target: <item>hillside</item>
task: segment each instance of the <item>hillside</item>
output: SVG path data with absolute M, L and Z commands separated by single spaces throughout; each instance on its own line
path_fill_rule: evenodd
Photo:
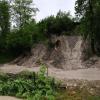
M 85 49 L 90 47 L 89 46 L 85 46 L 85 44 L 81 37 L 79 36 L 60 36 L 58 37 L 54 36 L 53 35 L 52 40 L 53 47 L 48 47 L 43 44 L 38 44 L 32 49 L 30 54 L 24 55 L 21 56 L 17 58 L 13 61 L 12 60 L 11 64 L 16 64 L 21 66 L 34 67 L 38 66 L 42 63 L 46 64 L 49 68 L 50 66 L 54 67 L 59 68 L 67 70 L 79 69 L 83 68 L 87 68 L 94 67 L 91 65 L 94 65 L 97 61 L 98 63 L 99 58 L 94 56 L 89 58 L 88 57 L 87 52 Z M 84 60 L 85 59 L 87 60 Z

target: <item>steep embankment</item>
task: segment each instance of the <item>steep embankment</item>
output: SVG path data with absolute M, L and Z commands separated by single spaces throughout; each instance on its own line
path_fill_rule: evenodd
M 16 59 L 11 63 L 13 63 L 23 66 L 34 67 L 38 66 L 41 62 L 47 64 L 50 68 L 50 66 L 60 68 L 62 68 L 66 70 L 79 69 L 83 68 L 87 68 L 87 64 L 89 68 L 94 63 L 92 62 L 96 62 L 97 59 L 95 58 L 94 60 L 94 58 L 88 61 L 86 61 L 85 65 L 84 62 L 82 61 L 83 53 L 83 49 L 84 47 L 82 38 L 79 36 L 62 36 L 58 37 L 54 36 L 52 38 L 52 42 L 54 46 L 51 48 L 49 48 L 42 44 L 37 44 L 31 51 L 31 55 L 23 56 L 20 57 Z

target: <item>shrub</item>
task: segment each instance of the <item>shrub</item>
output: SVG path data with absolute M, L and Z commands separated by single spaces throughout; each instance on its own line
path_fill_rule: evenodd
M 7 39 L 7 47 L 13 51 L 15 53 L 16 52 L 17 53 L 21 53 L 26 50 L 26 51 L 31 48 L 32 44 L 32 35 L 31 34 L 23 33 L 20 31 L 17 33 L 12 33 L 8 34 Z
M 39 30 L 37 25 L 35 24 L 37 23 L 32 23 L 34 22 L 30 23 L 29 25 L 24 25 L 21 29 L 17 30 L 17 29 L 12 30 L 12 32 L 8 34 L 7 35 L 6 40 L 7 48 L 11 50 L 12 52 L 12 53 L 16 54 L 20 54 L 27 51 L 29 52 L 34 44 L 39 42 L 47 40 L 46 39 L 46 38 L 43 34 L 39 33 Z
M 5 74 L 0 75 L 0 95 L 6 95 L 15 96 L 19 97 L 26 98 L 29 100 L 54 100 L 54 96 L 56 92 L 55 91 L 55 82 L 53 78 L 49 77 L 48 78 L 45 74 L 46 72 L 46 68 L 47 67 L 43 66 L 40 68 L 40 72 L 39 70 L 38 74 L 31 72 L 23 72 L 16 75 L 10 75 L 12 74 L 7 75 Z

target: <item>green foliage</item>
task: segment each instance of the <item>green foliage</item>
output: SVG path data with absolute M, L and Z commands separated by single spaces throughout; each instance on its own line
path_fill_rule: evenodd
M 56 34 L 54 35 L 59 35 L 70 32 L 70 30 L 71 32 L 73 28 L 75 28 L 74 22 L 71 18 L 70 14 L 68 13 L 59 11 L 56 16 L 57 17 L 51 16 L 50 16 L 44 19 L 38 23 L 40 31 L 42 32 L 40 33 L 43 33 L 49 37 L 50 39 L 50 36 Z
M 0 0 L 0 37 L 2 35 L 4 35 L 10 31 L 10 11 L 9 13 L 10 8 L 8 2 L 5 0 L 1 0 L 3 1 Z
M 33 18 L 33 17 L 38 9 L 34 7 L 30 6 L 33 3 L 32 0 L 12 0 L 11 2 L 8 0 L 0 0 L 0 52 L 4 51 L 8 51 L 6 50 L 10 49 L 12 53 L 22 53 L 23 51 L 27 51 L 27 50 L 29 51 L 33 44 L 33 33 L 37 34 L 36 24 Z M 37 35 L 36 39 L 34 37 L 34 40 L 37 40 L 40 35 L 39 36 Z M 15 24 L 15 27 L 13 27 L 12 24 Z M 12 31 L 11 26 L 13 29 Z M 10 22 L 11 20 L 11 24 Z
M 29 51 L 32 45 L 32 34 L 29 33 L 29 34 L 23 30 L 19 30 L 18 32 L 14 33 L 12 33 L 8 34 L 6 39 L 7 43 L 7 47 L 11 50 L 14 52 L 12 53 L 21 53 L 26 50 L 27 51 L 28 49 Z M 16 50 L 17 50 L 17 51 L 16 52 Z
M 14 0 L 12 4 L 11 2 L 11 6 L 13 10 L 12 14 L 13 16 L 12 15 L 14 22 L 15 22 L 17 27 L 20 28 L 24 26 L 26 24 L 28 24 L 34 19 L 31 17 L 35 16 L 35 15 L 38 10 L 39 9 L 35 8 L 32 0 Z
M 5 38 L 7 33 L 9 33 L 10 29 L 10 14 L 9 10 L 10 10 L 8 2 L 5 0 L 0 0 L 0 52 L 5 49 L 5 45 L 6 43 Z
M 73 30 L 75 27 L 74 22 L 71 17 L 69 13 L 59 11 L 56 17 L 52 16 L 44 19 L 38 23 L 35 22 L 34 18 L 33 18 L 38 10 L 34 5 L 32 0 L 1 0 L 0 3 L 0 21 L 1 19 L 0 26 L 1 30 L 0 37 L 0 51 L 4 50 L 5 52 L 9 50 L 9 52 L 10 50 L 13 54 L 18 55 L 22 53 L 30 52 L 30 51 L 32 47 L 35 43 L 39 43 L 42 42 L 47 44 L 48 40 L 50 43 L 51 35 L 55 34 L 58 35 L 65 34 L 70 35 L 69 32 Z M 7 32 L 8 34 L 1 36 L 1 33 L 4 34 Z M 34 6 L 31 6 L 32 5 Z
M 35 45 L 34 44 L 42 41 L 46 41 L 46 38 L 43 34 L 39 33 L 39 30 L 37 24 L 34 22 L 29 23 L 31 24 L 25 25 L 19 30 L 16 29 L 12 30 L 12 32 L 8 34 L 7 34 L 6 38 L 6 42 L 7 48 L 11 50 L 13 54 L 14 53 L 19 54 L 23 53 L 27 51 L 30 52 L 31 48 Z
M 100 29 L 99 25 L 100 15 L 100 9 L 99 11 L 100 7 L 100 1 L 98 0 L 77 0 L 76 3 L 76 7 L 75 5 L 76 10 L 76 14 L 79 18 L 79 20 L 81 23 L 81 25 L 82 35 L 84 39 L 89 39 L 89 40 L 91 43 L 91 48 L 93 53 L 96 53 L 100 51 L 100 46 L 97 44 L 100 44 L 100 40 L 99 42 L 100 38 L 99 35 Z
M 0 64 L 4 64 L 9 62 L 16 58 L 17 57 L 13 56 L 11 52 L 6 51 L 2 52 L 4 51 L 0 51 L 3 53 L 0 53 Z
M 7 74 L 9 75 L 3 74 L 1 74 L 0 77 L 0 95 L 6 95 L 15 96 L 19 97 L 26 98 L 29 100 L 55 100 L 54 96 L 55 94 L 55 90 L 54 85 L 55 87 L 55 83 L 54 79 L 50 78 L 52 77 L 48 77 L 44 74 L 46 73 L 46 69 L 45 66 L 43 66 L 39 69 L 41 70 L 37 73 L 39 74 L 37 74 L 30 72 L 24 72 L 20 73 L 17 75 Z
M 6 36 L 2 35 L 0 37 L 0 52 L 4 51 L 6 47 L 5 44 L 6 46 L 6 38 L 5 40 Z

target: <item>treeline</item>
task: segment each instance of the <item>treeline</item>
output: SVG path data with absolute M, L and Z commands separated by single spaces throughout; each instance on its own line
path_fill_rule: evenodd
M 60 11 L 59 11 L 56 16 L 54 16 L 52 15 L 44 19 L 38 23 L 40 29 L 42 33 L 45 33 L 49 35 L 54 35 L 54 34 L 59 36 L 60 35 L 73 35 L 73 33 L 71 33 L 75 31 L 73 31 L 76 27 L 77 25 L 78 24 L 74 22 L 74 17 L 73 19 L 69 12 L 68 13 Z
M 33 32 L 37 31 L 36 30 L 35 23 L 36 23 L 34 19 L 31 17 L 34 17 L 35 13 L 39 10 L 33 6 L 30 5 L 33 3 L 32 0 L 11 0 L 13 1 L 9 0 L 0 0 L 0 52 L 4 52 L 11 51 L 13 53 L 20 53 L 24 51 L 22 50 L 26 50 L 31 48 L 32 44 L 32 40 Z
M 37 23 L 36 22 L 34 18 L 34 15 L 35 17 L 37 11 L 39 11 L 37 7 L 36 9 L 33 3 L 33 0 L 0 0 L 0 52 L 4 52 L 9 51 L 17 55 L 27 51 L 29 52 L 34 44 L 38 42 L 45 42 L 49 41 L 49 38 L 51 38 L 51 35 L 61 35 L 63 34 L 70 35 L 74 32 L 70 32 L 74 30 L 76 26 L 76 25 L 73 18 L 71 18 L 70 14 L 65 12 L 59 11 L 56 16 L 50 16 L 44 19 Z
M 75 7 L 76 11 L 76 17 L 77 17 L 79 22 L 81 23 L 80 28 L 80 32 L 84 39 L 84 40 L 88 40 L 89 41 L 91 46 L 91 50 L 93 54 L 99 54 L 100 56 L 100 24 L 99 26 L 100 22 L 100 0 L 77 0 L 76 3 Z
M 40 39 L 41 39 L 42 35 L 38 35 L 39 31 L 38 27 L 37 26 L 36 21 L 34 19 L 34 15 L 35 17 L 37 10 L 38 12 L 38 8 L 35 8 L 34 3 L 33 5 L 33 0 L 0 0 L 0 52 L 5 52 L 10 51 L 10 52 L 15 54 L 19 54 L 25 51 L 29 51 L 31 48 L 33 44 L 33 43 L 38 41 L 37 38 Z
M 58 12 L 56 16 L 52 15 L 44 19 L 37 23 L 34 18 L 34 17 L 39 10 L 35 6 L 33 0 L 0 0 L 0 52 L 5 52 L 9 51 L 17 55 L 27 51 L 30 51 L 33 45 L 38 42 L 44 42 L 44 43 L 49 41 L 52 35 L 58 35 L 56 36 L 63 35 L 82 35 L 84 39 L 90 41 L 91 45 L 91 49 L 94 54 L 98 54 L 96 53 L 100 51 L 100 45 L 99 47 L 100 41 L 100 24 L 99 26 L 100 20 L 100 1 L 98 0 L 77 0 L 75 5 L 76 13 L 76 17 L 74 18 L 68 13 L 60 11 Z

